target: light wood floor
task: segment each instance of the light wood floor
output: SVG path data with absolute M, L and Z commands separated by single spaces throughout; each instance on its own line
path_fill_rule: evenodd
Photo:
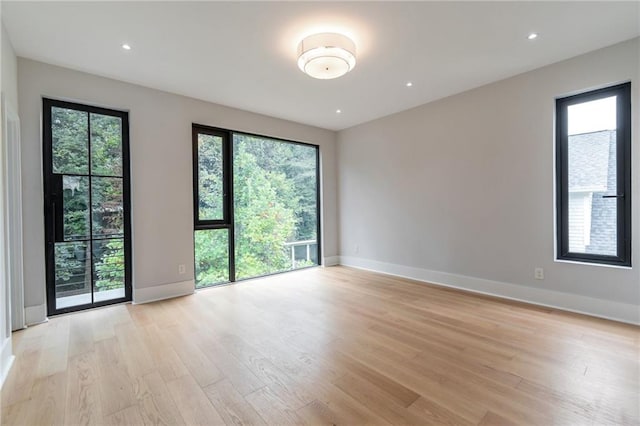
M 187 297 L 144 305 L 122 305 L 54 318 L 13 335 L 16 361 L 2 392 L 2 424 L 44 425 L 49 424 L 351 424 L 443 424 L 476 425 L 537 424 L 595 425 L 639 423 L 639 328 L 607 321 L 433 287 L 405 280 L 341 267 L 313 269 L 206 290 Z

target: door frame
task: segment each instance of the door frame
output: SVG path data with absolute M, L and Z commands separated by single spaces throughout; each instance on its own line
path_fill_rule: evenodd
M 55 315 L 118 303 L 132 301 L 132 252 L 131 221 L 130 166 L 130 149 L 128 111 L 118 110 L 43 97 L 43 184 L 44 194 L 45 246 L 46 286 L 48 316 Z M 86 112 L 117 117 L 121 118 L 122 164 L 124 247 L 124 271 L 125 297 L 97 302 L 93 301 L 94 281 L 93 246 L 89 252 L 91 257 L 90 264 L 91 269 L 92 303 L 57 309 L 55 291 L 55 261 L 54 257 L 55 239 L 54 231 L 56 218 L 52 206 L 54 200 L 51 194 L 54 174 L 52 168 L 52 142 L 51 113 L 52 107 L 66 108 Z M 90 135 L 91 129 L 89 124 L 87 131 L 89 147 L 89 176 L 91 180 L 91 142 Z M 89 201 L 90 229 L 92 229 L 92 207 Z
M 7 182 L 5 203 L 8 223 L 6 231 L 7 249 L 8 247 L 6 267 L 9 280 L 8 282 L 11 305 L 10 309 L 11 325 L 11 330 L 18 330 L 26 327 L 24 300 L 23 232 L 22 209 L 21 151 L 20 132 L 20 120 L 16 110 L 2 93 L 2 110 L 3 140 L 5 176 Z

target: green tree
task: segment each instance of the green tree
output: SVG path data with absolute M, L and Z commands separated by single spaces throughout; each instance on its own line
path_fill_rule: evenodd
M 290 249 L 285 243 L 297 241 L 317 239 L 316 149 L 308 146 L 235 133 L 233 142 L 235 254 L 237 278 L 246 278 L 286 270 L 293 268 Z M 202 286 L 228 281 L 228 230 L 197 230 L 195 234 L 196 268 L 196 284 Z M 222 163 L 214 152 L 199 147 L 200 162 L 199 169 L 200 179 L 210 183 L 222 178 L 221 169 Z M 200 185 L 200 208 L 205 209 L 220 197 L 220 185 L 208 185 L 208 190 Z M 314 262 L 296 261 L 295 267 L 307 266 Z
M 91 258 L 94 262 L 95 284 L 99 290 L 121 288 L 124 284 L 124 262 L 122 177 L 122 153 L 121 120 L 115 117 L 55 107 L 52 110 L 52 165 L 54 174 L 62 175 L 63 230 L 66 243 L 57 243 L 55 253 L 56 277 L 56 287 L 64 292 L 77 291 L 86 291 L 91 282 Z M 103 242 L 93 242 L 93 256 L 89 255 L 90 248 L 84 243 L 71 241 L 87 239 L 92 232 L 96 236 L 117 238 Z M 93 206 L 89 206 L 89 177 L 83 176 L 90 173 L 113 177 L 93 177 L 91 192 Z M 88 130 L 90 128 L 91 158 L 89 158 L 89 145 Z

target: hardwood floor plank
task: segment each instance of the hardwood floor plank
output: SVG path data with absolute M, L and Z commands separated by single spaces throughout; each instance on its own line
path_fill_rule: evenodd
M 67 372 L 63 371 L 46 377 L 41 377 L 36 380 L 32 389 L 32 395 L 29 401 L 29 412 L 28 419 L 26 424 L 39 425 L 63 425 L 65 420 L 65 406 L 67 383 Z
M 189 331 L 181 328 L 171 327 L 161 331 L 165 336 L 164 341 L 170 344 L 197 383 L 203 387 L 221 380 L 224 376 L 217 366 L 202 351 L 198 346 L 196 341 L 191 340 L 187 338 Z
M 425 424 L 456 426 L 470 426 L 476 424 L 465 419 L 454 412 L 446 409 L 423 396 L 421 396 L 407 409 L 412 413 L 420 417 Z
M 221 340 L 221 343 L 262 381 L 267 385 L 280 397 L 281 401 L 287 403 L 290 408 L 295 410 L 309 403 L 314 399 L 307 390 L 281 370 L 279 369 L 270 361 L 241 339 L 228 335 Z
M 93 315 L 81 316 L 74 315 L 69 316 L 70 322 L 69 336 L 68 355 L 70 359 L 76 356 L 89 352 L 95 351 L 95 342 L 92 323 Z
M 486 414 L 482 420 L 477 426 L 517 426 L 518 424 L 507 419 L 497 414 L 490 411 Z
M 99 380 L 100 398 L 103 416 L 107 416 L 135 404 L 135 395 L 133 378 L 129 375 L 127 366 L 122 356 L 121 349 L 116 336 L 99 341 L 96 345 L 96 351 Z
M 35 337 L 25 337 L 21 340 L 20 345 L 16 350 L 16 354 L 18 354 L 2 388 L 2 405 L 7 406 L 29 399 L 33 385 L 37 377 L 37 367 L 41 359 L 42 353 L 43 336 L 39 335 Z M 30 329 L 26 329 L 17 333 L 23 333 Z
M 416 401 L 420 396 L 419 394 L 396 381 L 358 361 L 337 351 L 332 357 L 332 361 L 343 366 L 346 371 L 350 371 L 347 374 L 359 377 L 376 387 L 399 405 L 406 408 Z
M 265 425 L 261 417 L 233 386 L 229 380 L 225 379 L 204 388 L 205 393 L 226 424 L 243 425 Z
M 194 295 L 142 305 L 118 305 L 52 318 L 47 322 L 12 334 L 16 359 L 1 391 L 0 421 L 3 425 L 180 424 L 297 424 L 386 425 L 390 424 L 461 425 L 640 425 L 640 356 L 640 327 L 433 286 L 400 278 L 342 267 L 310 269 L 199 291 Z
M 303 420 L 297 415 L 296 411 L 288 408 L 268 386 L 265 386 L 245 396 L 245 400 L 250 403 L 267 425 L 295 425 L 302 424 Z
M 142 327 L 141 332 L 142 339 L 154 361 L 153 361 L 165 382 L 171 380 L 187 375 L 189 371 L 186 367 L 169 342 L 161 332 L 156 324 L 150 324 Z
M 421 424 L 423 420 L 421 416 L 417 415 L 410 411 L 404 406 L 399 404 L 386 393 L 366 380 L 353 374 L 349 373 L 334 383 L 336 386 L 365 406 L 370 408 L 372 411 L 392 424 Z
M 343 424 L 340 420 L 340 416 L 333 412 L 327 405 L 320 401 L 315 400 L 297 410 L 297 415 L 308 425 L 327 425 L 336 426 Z
M 151 356 L 139 331 L 137 326 L 128 323 L 126 324 L 119 324 L 114 327 L 114 331 L 120 347 L 123 358 L 125 360 L 130 377 L 137 378 L 148 374 L 156 369 L 155 359 Z
M 193 338 L 198 341 L 198 345 L 202 350 L 204 354 L 216 364 L 227 379 L 231 382 L 233 386 L 242 396 L 250 393 L 265 386 L 262 381 L 236 358 L 222 345 L 214 339 L 200 333 Z
M 102 407 L 100 399 L 100 389 L 97 360 L 97 356 L 95 352 L 85 352 L 69 359 L 69 367 L 67 379 L 66 399 L 65 408 L 65 420 L 66 424 L 81 425 L 97 424 L 102 418 Z
M 137 382 L 136 394 L 139 410 L 145 424 L 162 425 L 183 425 L 185 423 L 165 383 L 160 374 L 156 371 L 139 378 Z
M 41 377 L 51 375 L 60 372 L 66 371 L 68 359 L 69 337 L 69 317 L 63 317 L 56 321 L 51 321 L 48 325 L 48 330 L 44 337 L 37 375 Z
M 102 424 L 112 426 L 128 426 L 143 425 L 144 421 L 139 408 L 136 404 L 131 406 L 104 417 Z
M 185 423 L 189 425 L 200 425 L 204 426 L 211 425 L 221 425 L 226 424 L 218 412 L 213 406 L 193 377 L 187 375 L 168 382 L 167 387 Z

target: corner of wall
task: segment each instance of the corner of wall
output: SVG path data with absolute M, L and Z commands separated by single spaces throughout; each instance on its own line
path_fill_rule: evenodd
M 27 326 L 31 326 L 46 322 L 48 321 L 46 304 L 25 307 L 25 321 Z
M 598 299 L 591 297 L 566 293 L 467 276 L 388 263 L 348 256 L 339 256 L 339 264 L 356 268 L 410 279 L 428 284 L 459 289 L 465 291 L 557 309 L 636 325 L 640 325 L 640 312 L 636 305 Z
M 177 297 L 189 295 L 193 294 L 195 291 L 195 283 L 193 279 L 185 281 L 154 286 L 141 288 L 136 288 L 134 285 L 133 294 L 133 304 L 141 304 Z

